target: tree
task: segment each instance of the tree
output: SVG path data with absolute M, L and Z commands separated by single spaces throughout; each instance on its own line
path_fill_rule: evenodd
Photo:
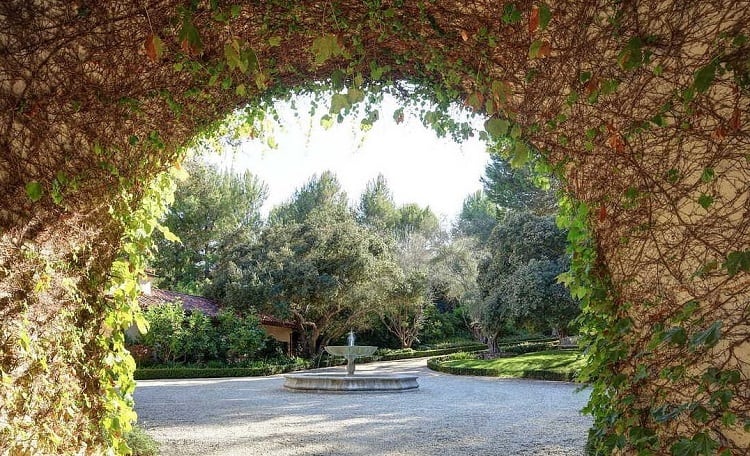
M 379 232 L 386 233 L 391 233 L 394 229 L 399 219 L 399 213 L 393 200 L 393 196 L 385 178 L 381 173 L 376 178 L 368 182 L 364 191 L 361 195 L 358 208 L 358 220 L 363 224 L 374 229 Z
M 315 355 L 330 341 L 343 335 L 349 330 L 363 327 L 373 311 L 369 294 L 369 283 L 372 279 L 371 271 L 378 268 L 378 262 L 387 255 L 386 245 L 374 234 L 358 224 L 346 204 L 346 198 L 333 174 L 324 172 L 320 177 L 315 176 L 296 191 L 292 199 L 272 211 L 272 221 L 262 232 L 257 242 L 237 245 L 222 261 L 216 275 L 217 285 L 211 289 L 211 295 L 226 304 L 240 309 L 254 307 L 296 321 L 305 331 L 304 342 L 307 355 Z
M 551 216 L 540 216 L 527 212 L 517 213 L 511 212 L 500 222 L 491 235 L 489 244 L 490 256 L 480 266 L 478 277 L 481 302 L 474 310 L 485 334 L 491 342 L 509 328 L 523 328 L 535 331 L 554 329 L 564 334 L 570 321 L 579 313 L 578 305 L 563 286 L 557 282 L 557 276 L 568 269 L 568 260 L 565 251 L 565 233 L 558 229 Z
M 471 330 L 477 338 L 481 338 L 479 318 L 477 310 L 481 303 L 480 290 L 478 283 L 479 266 L 488 256 L 487 250 L 478 238 L 471 236 L 466 237 L 453 237 L 450 242 L 438 247 L 435 255 L 430 262 L 430 287 L 435 297 L 454 304 L 450 307 L 456 308 L 460 306 L 461 310 L 460 316 L 464 318 L 464 326 Z
M 312 213 L 324 206 L 329 214 L 337 219 L 348 218 L 350 214 L 347 197 L 334 173 L 325 170 L 320 176 L 314 175 L 301 187 L 295 191 L 290 200 L 272 209 L 268 219 L 270 223 L 304 222 Z
M 198 159 L 187 161 L 185 168 L 189 174 L 188 179 L 178 185 L 174 201 L 165 216 L 163 224 L 180 239 L 178 243 L 161 235 L 155 235 L 157 248 L 153 265 L 159 278 L 159 283 L 161 287 L 194 294 L 202 294 L 209 283 L 217 261 L 227 243 L 236 242 L 238 237 L 247 240 L 255 236 L 261 225 L 260 208 L 266 197 L 267 190 L 265 185 L 249 172 L 238 174 L 220 171 Z
M 542 214 L 552 214 L 556 212 L 557 200 L 555 192 L 559 185 L 553 178 L 549 189 L 542 189 L 530 164 L 514 169 L 507 160 L 497 154 L 491 154 L 490 161 L 485 170 L 485 175 L 480 179 L 483 184 L 485 193 L 488 199 L 504 210 L 532 211 Z
M 402 348 L 410 348 L 417 341 L 424 324 L 425 310 L 430 305 L 427 284 L 427 277 L 421 269 L 414 269 L 410 270 L 402 268 L 397 261 L 386 262 L 378 273 L 376 281 L 372 284 L 375 288 L 371 293 L 377 300 L 376 311 L 381 322 L 385 329 L 397 338 Z
M 324 207 L 311 213 L 304 222 L 270 226 L 264 234 L 260 243 L 267 252 L 259 261 L 263 266 L 266 287 L 270 287 L 267 302 L 284 315 L 288 315 L 306 330 L 306 352 L 311 355 L 316 354 L 331 341 L 344 335 L 348 330 L 361 328 L 372 310 L 366 283 L 371 280 L 370 273 L 381 256 L 386 255 L 385 246 L 372 234 L 358 225 L 353 219 L 337 220 L 329 215 Z
M 427 238 L 415 231 L 402 236 L 394 245 L 393 260 L 381 273 L 378 278 L 377 284 L 382 290 L 379 294 L 381 304 L 377 307 L 382 324 L 400 341 L 402 348 L 410 348 L 418 338 L 425 322 L 425 310 L 431 303 L 428 275 L 430 259 L 433 255 L 433 251 Z
M 481 243 L 485 243 L 488 239 L 493 229 L 497 223 L 498 211 L 497 207 L 493 201 L 491 201 L 483 191 L 479 190 L 465 198 L 456 224 L 453 229 L 455 235 L 464 236 L 476 236 Z
M 412 233 L 416 233 L 428 239 L 436 239 L 441 233 L 440 224 L 439 220 L 429 207 L 422 207 L 415 203 L 409 203 L 398 208 L 398 218 L 396 222 L 395 230 L 397 237 L 407 237 Z

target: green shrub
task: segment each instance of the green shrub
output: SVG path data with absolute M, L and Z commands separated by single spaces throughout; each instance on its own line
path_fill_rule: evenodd
M 162 305 L 149 307 L 144 313 L 144 317 L 149 322 L 149 331 L 141 337 L 141 343 L 149 349 L 153 362 L 172 362 L 180 358 L 183 353 L 183 323 L 185 319 L 185 313 L 181 304 L 178 303 L 174 304 L 171 303 Z
M 186 313 L 180 304 L 165 304 L 158 306 L 152 306 L 144 312 L 144 316 L 149 323 L 150 328 L 137 344 L 131 346 L 131 351 L 136 358 L 138 366 L 181 363 L 186 364 L 202 364 L 209 363 L 214 367 L 221 367 L 227 364 L 236 363 L 259 356 L 267 345 L 267 337 L 255 315 L 240 316 L 231 311 L 222 311 L 216 318 L 212 318 L 199 311 Z
M 126 442 L 132 451 L 132 456 L 157 456 L 159 453 L 159 444 L 149 435 L 138 426 L 133 426 L 132 430 L 125 435 Z
M 436 306 L 428 306 L 425 312 L 425 322 L 420 337 L 422 342 L 428 344 L 438 343 L 442 341 L 459 338 L 465 338 L 469 336 L 470 332 L 466 324 L 462 308 L 458 307 L 442 313 Z
M 243 317 L 236 314 L 230 310 L 224 310 L 217 317 L 219 327 L 220 353 L 224 359 L 230 362 L 236 362 L 241 360 L 254 358 L 264 347 L 266 338 L 266 334 L 260 326 L 258 318 L 253 314 L 249 314 Z
M 217 342 L 219 339 L 219 332 L 214 326 L 212 318 L 199 311 L 195 311 L 185 316 L 182 324 L 181 341 L 179 346 L 182 350 L 179 357 L 186 362 L 198 362 L 215 359 L 219 356 L 219 348 Z

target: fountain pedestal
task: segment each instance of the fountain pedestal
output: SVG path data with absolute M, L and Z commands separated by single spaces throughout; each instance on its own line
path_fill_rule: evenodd
M 285 375 L 285 388 L 302 391 L 316 392 L 376 392 L 412 390 L 418 388 L 417 376 L 372 374 L 364 375 L 354 375 L 356 358 L 370 356 L 376 351 L 377 347 L 373 346 L 361 346 L 353 345 L 353 334 L 350 334 L 350 345 L 342 346 L 326 346 L 325 350 L 332 355 L 344 357 L 347 361 L 347 374 L 293 374 Z
M 348 345 L 344 346 L 326 346 L 325 349 L 331 355 L 343 357 L 347 360 L 347 375 L 353 375 L 355 370 L 355 364 L 354 362 L 356 358 L 370 356 L 377 350 L 377 346 L 365 346 Z

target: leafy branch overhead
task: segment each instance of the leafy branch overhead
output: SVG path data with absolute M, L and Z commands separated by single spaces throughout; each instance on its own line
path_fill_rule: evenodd
M 570 287 L 583 302 L 582 332 L 591 348 L 585 376 L 593 385 L 588 411 L 595 418 L 590 443 L 594 451 L 642 454 L 740 454 L 747 449 L 750 412 L 746 366 L 748 279 L 748 146 L 750 135 L 750 8 L 741 0 L 634 2 L 465 2 L 450 0 L 423 2 L 185 2 L 174 0 L 134 2 L 7 1 L 0 2 L 2 88 L 0 175 L 0 291 L 3 312 L 0 399 L 1 442 L 13 442 L 9 453 L 125 452 L 121 437 L 131 421 L 132 362 L 118 333 L 137 314 L 132 302 L 159 208 L 167 204 L 170 182 L 162 173 L 183 158 L 185 145 L 208 144 L 222 131 L 221 120 L 236 109 L 251 116 L 271 99 L 299 91 L 336 94 L 325 107 L 330 120 L 362 106 L 370 123 L 379 116 L 367 101 L 385 90 L 400 96 L 407 108 L 392 114 L 397 123 L 412 110 L 438 133 L 460 139 L 475 135 L 520 168 L 531 165 L 558 173 L 567 195 L 560 222 L 567 229 L 571 261 Z M 450 120 L 450 111 L 461 104 L 489 118 L 482 132 Z M 669 342 L 649 344 L 670 333 Z M 35 403 L 21 396 L 34 390 Z

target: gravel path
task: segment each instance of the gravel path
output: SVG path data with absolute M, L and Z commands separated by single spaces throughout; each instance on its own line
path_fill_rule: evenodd
M 577 385 L 566 383 L 446 375 L 428 370 L 424 359 L 376 363 L 357 366 L 357 372 L 395 372 L 419 375 L 419 389 L 400 393 L 378 393 L 350 394 L 293 392 L 283 388 L 283 376 L 220 379 L 139 381 L 135 396 L 139 422 L 160 443 L 163 455 L 280 455 L 534 455 L 557 456 L 582 455 L 590 419 L 578 413 L 588 399 L 588 391 L 576 393 Z M 342 371 L 341 367 L 319 371 Z

